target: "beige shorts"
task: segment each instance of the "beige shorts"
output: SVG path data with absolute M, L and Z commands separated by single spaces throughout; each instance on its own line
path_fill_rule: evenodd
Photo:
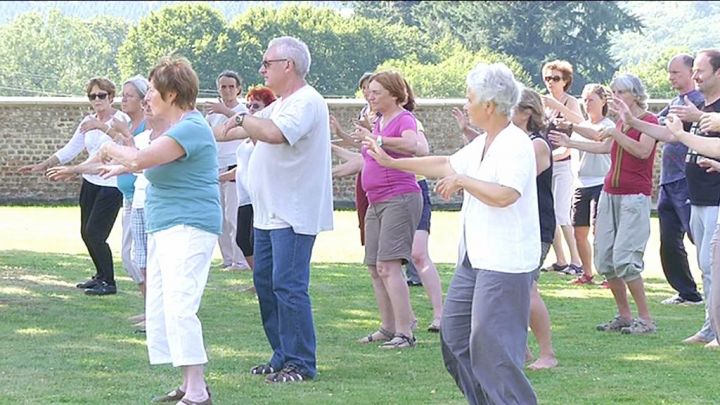
M 422 211 L 422 197 L 420 192 L 402 194 L 385 201 L 375 204 L 370 204 L 365 217 L 365 252 L 364 265 L 375 266 L 378 261 L 389 261 L 400 260 L 404 263 L 411 261 L 412 246 L 414 235 L 419 223 Z

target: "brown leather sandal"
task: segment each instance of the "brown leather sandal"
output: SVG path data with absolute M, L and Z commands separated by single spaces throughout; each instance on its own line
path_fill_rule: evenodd
M 389 331 L 381 326 L 376 332 L 371 333 L 365 337 L 358 340 L 358 343 L 365 344 L 373 342 L 385 342 L 390 340 L 394 338 L 394 333 Z M 379 332 L 382 336 L 379 338 L 375 338 L 374 335 Z
M 156 397 L 152 399 L 152 402 L 175 402 L 180 401 L 186 393 L 179 388 L 177 388 L 161 396 Z

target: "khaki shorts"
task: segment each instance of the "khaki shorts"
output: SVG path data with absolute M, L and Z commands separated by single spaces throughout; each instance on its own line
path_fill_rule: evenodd
M 420 193 L 406 193 L 376 204 L 370 204 L 365 217 L 365 252 L 364 265 L 375 266 L 378 261 L 389 261 L 400 260 L 404 263 L 411 261 L 412 246 L 414 235 L 419 223 L 422 211 L 422 197 Z
M 597 272 L 607 279 L 621 278 L 627 282 L 632 281 L 640 277 L 644 267 L 643 256 L 650 234 L 650 197 L 642 194 L 624 195 L 612 195 L 603 191 L 599 200 L 594 242 L 595 265 Z

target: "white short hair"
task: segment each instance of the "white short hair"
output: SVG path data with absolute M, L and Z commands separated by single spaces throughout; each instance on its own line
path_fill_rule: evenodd
M 468 73 L 467 80 L 467 86 L 474 94 L 477 102 L 488 101 L 495 103 L 497 110 L 505 115 L 510 116 L 514 107 L 519 101 L 523 86 L 515 80 L 513 73 L 507 66 L 501 63 L 489 64 L 479 63 Z
M 648 108 L 647 102 L 648 96 L 644 86 L 638 77 L 631 74 L 621 74 L 614 78 L 610 84 L 611 90 L 619 90 L 628 91 L 632 93 L 638 105 L 644 109 Z
M 296 38 L 287 36 L 272 39 L 268 45 L 268 49 L 275 48 L 280 56 L 292 60 L 294 64 L 294 68 L 296 72 L 300 77 L 305 78 L 309 71 L 311 63 L 311 56 L 307 45 L 302 41 Z

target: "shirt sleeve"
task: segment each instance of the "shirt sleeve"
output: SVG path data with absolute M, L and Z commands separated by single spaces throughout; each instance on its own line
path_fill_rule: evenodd
M 479 136 L 467 145 L 449 157 L 449 162 L 453 170 L 458 174 L 468 175 L 471 160 L 475 157 L 480 158 L 481 154 L 478 154 L 478 145 L 483 142 L 478 142 Z
M 503 186 L 512 188 L 522 195 L 528 182 L 534 180 L 536 169 L 536 165 L 534 151 L 531 140 L 529 143 L 524 142 L 520 145 L 515 142 L 511 142 L 506 145 L 505 154 L 507 158 L 502 161 L 502 165 L 497 172 L 498 184 Z
M 318 112 L 316 99 L 313 97 L 294 97 L 290 100 L 284 102 L 280 109 L 271 119 L 278 128 L 291 146 L 310 133 L 312 127 L 315 123 Z
M 80 128 L 82 124 L 89 118 L 85 117 L 78 126 L 75 132 L 72 137 L 68 142 L 68 143 L 55 153 L 56 158 L 57 157 L 61 164 L 65 164 L 75 158 L 84 149 L 85 145 L 85 134 L 81 132 Z

